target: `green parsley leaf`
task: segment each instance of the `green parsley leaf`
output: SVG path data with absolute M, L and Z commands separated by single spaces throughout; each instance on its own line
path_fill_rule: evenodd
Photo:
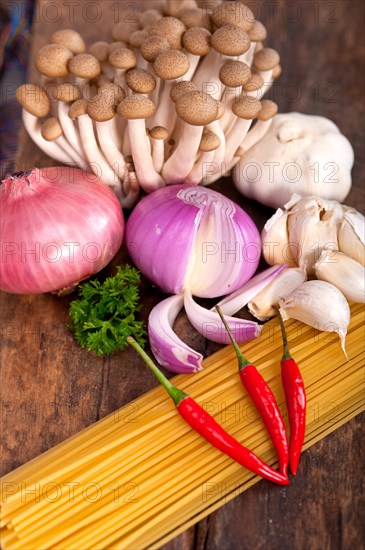
M 140 309 L 139 298 L 139 292 L 140 276 L 138 271 L 127 264 L 123 269 L 118 266 L 116 276 L 107 278 L 103 284 L 96 280 L 83 283 L 79 288 L 79 298 L 71 303 L 69 312 L 72 322 L 69 326 L 79 344 L 89 350 L 93 350 L 99 355 L 108 354 L 117 349 L 123 350 L 127 345 L 127 337 L 132 336 L 143 347 L 146 341 L 146 331 L 144 323 L 136 320 L 135 315 Z

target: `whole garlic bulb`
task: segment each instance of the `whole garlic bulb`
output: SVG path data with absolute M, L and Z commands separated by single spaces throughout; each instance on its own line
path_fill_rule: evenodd
M 334 199 L 341 202 L 346 198 L 351 186 L 351 171 L 354 160 L 354 154 L 351 144 L 334 123 L 325 117 L 306 115 L 294 112 L 275 116 L 270 127 L 262 139 L 245 153 L 234 169 L 233 178 L 237 188 L 245 195 L 273 208 L 281 207 L 289 200 L 293 193 L 304 195 L 317 195 L 327 199 Z

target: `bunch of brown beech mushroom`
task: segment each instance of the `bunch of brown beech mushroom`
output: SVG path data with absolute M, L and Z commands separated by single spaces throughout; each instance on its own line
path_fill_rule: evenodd
M 251 147 L 263 137 L 277 111 L 275 103 L 263 97 L 281 71 L 278 52 L 262 45 L 267 36 L 265 26 L 256 20 L 251 10 L 240 2 L 199 2 L 187 0 L 183 1 L 141 2 L 141 10 L 133 21 L 123 21 L 114 25 L 111 42 L 96 42 L 88 48 L 80 34 L 70 28 L 53 33 L 50 43 L 42 48 L 35 57 L 35 64 L 42 77 L 40 84 L 24 84 L 17 91 L 17 98 L 23 107 L 24 124 L 33 141 L 48 155 L 59 162 L 79 167 L 95 173 L 116 192 L 124 207 L 131 207 L 138 199 L 140 189 L 149 192 L 167 184 L 186 182 L 190 184 L 210 184 L 229 171 L 238 161 L 247 147 Z

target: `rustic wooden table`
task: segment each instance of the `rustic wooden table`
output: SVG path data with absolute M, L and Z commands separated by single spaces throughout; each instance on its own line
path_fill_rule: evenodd
M 156 382 L 132 351 L 127 350 L 106 359 L 100 359 L 79 349 L 65 328 L 69 298 L 59 299 L 51 295 L 21 296 L 1 294 L 2 329 L 2 474 L 12 470 L 155 386 Z M 165 546 L 164 550 L 216 549 L 315 550 L 361 550 L 364 542 L 362 509 L 364 501 L 361 485 L 364 474 L 364 414 L 354 419 L 303 454 L 299 474 L 285 490 L 262 481 Z M 356 155 L 352 190 L 346 202 L 364 211 L 364 138 L 363 134 L 364 94 L 364 4 L 362 0 L 307 0 L 267 2 L 263 0 L 247 2 L 267 26 L 269 33 L 267 44 L 277 48 L 282 58 L 283 74 L 271 94 L 281 110 L 323 115 L 332 119 L 353 144 Z M 69 2 L 42 0 L 38 2 L 33 33 L 33 53 L 46 43 L 55 29 L 71 26 L 80 31 L 89 42 L 111 38 L 110 31 L 115 16 L 122 18 L 134 8 L 133 2 L 123 3 L 109 0 Z M 20 137 L 18 169 L 47 165 L 48 161 L 24 133 Z M 240 197 L 228 178 L 215 186 L 243 205 L 261 227 L 272 211 Z M 177 332 L 203 354 L 211 354 L 217 348 L 191 330 L 182 314 L 177 321 Z M 161 294 L 143 282 L 143 315 L 146 319 L 152 306 L 160 300 Z M 113 263 L 127 260 L 124 247 Z M 38 79 L 35 69 L 30 66 L 29 81 Z

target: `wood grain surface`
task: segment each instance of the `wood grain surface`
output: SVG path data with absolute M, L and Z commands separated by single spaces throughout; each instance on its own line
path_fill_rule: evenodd
M 70 298 L 59 299 L 51 295 L 21 296 L 1 294 L 2 380 L 2 474 L 10 471 L 140 395 L 157 384 L 131 349 L 102 360 L 80 349 L 65 328 Z M 288 488 L 275 487 L 263 481 L 163 547 L 167 550 L 233 550 L 238 549 L 249 550 L 359 550 L 364 547 L 363 509 L 365 504 L 362 488 L 364 476 L 364 415 L 356 418 L 303 454 L 299 472 Z M 282 112 L 295 111 L 326 116 L 332 119 L 353 144 L 356 156 L 353 174 L 353 187 L 346 202 L 364 211 L 364 5 L 361 0 L 325 1 L 254 0 L 247 3 L 266 25 L 269 33 L 267 44 L 279 50 L 284 72 L 271 94 Z M 33 32 L 33 53 L 46 43 L 54 30 L 70 26 L 80 31 L 89 44 L 94 40 L 110 40 L 114 16 L 123 19 L 138 6 L 132 2 L 78 0 L 73 2 L 43 0 L 38 2 Z M 271 214 L 271 210 L 241 197 L 228 177 L 214 186 L 241 204 L 260 227 Z M 18 169 L 52 164 L 22 132 L 19 143 Z M 183 314 L 177 320 L 177 331 L 189 343 L 206 355 L 216 351 L 217 345 L 207 342 L 191 328 Z M 147 318 L 149 312 L 163 295 L 143 280 L 143 317 Z M 128 261 L 124 246 L 112 264 Z M 29 66 L 29 81 L 35 81 L 39 78 L 34 68 Z M 105 277 L 110 268 L 99 275 Z

